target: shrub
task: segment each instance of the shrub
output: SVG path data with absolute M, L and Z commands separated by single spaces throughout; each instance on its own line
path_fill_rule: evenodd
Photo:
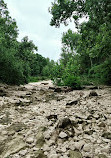
M 81 89 L 81 86 L 80 77 L 69 74 L 68 76 L 64 76 L 63 79 L 64 85 L 67 86 L 72 87 L 74 89 Z

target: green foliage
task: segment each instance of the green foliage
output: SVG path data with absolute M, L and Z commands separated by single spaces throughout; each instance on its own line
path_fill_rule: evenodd
M 70 29 L 65 33 L 63 33 L 62 40 L 62 50 L 63 52 L 74 53 L 77 51 L 78 42 L 80 41 L 81 35 L 77 33 L 75 33 L 71 30 Z
M 80 77 L 69 74 L 68 75 L 64 75 L 63 78 L 63 82 L 65 86 L 68 86 L 73 88 L 74 89 L 81 89 L 81 84 Z
M 30 76 L 29 78 L 29 82 L 38 82 L 38 77 L 34 76 Z
M 62 79 L 63 78 L 59 78 L 55 77 L 54 79 L 53 77 L 53 83 L 58 86 L 64 86 L 64 83 Z
M 54 67 L 56 67 L 56 63 L 52 60 L 51 61 L 48 57 L 46 60 L 46 64 L 43 69 L 42 71 L 42 75 L 46 77 L 47 78 L 53 78 L 54 77 L 56 72 L 56 68 Z
M 99 84 L 104 84 L 111 85 L 111 58 L 109 59 L 103 63 L 99 65 L 95 66 L 91 69 L 90 69 L 89 73 L 89 77 L 92 78 L 93 78 L 94 81 Z
M 47 77 L 45 76 L 30 76 L 29 78 L 29 82 L 36 82 L 44 80 L 47 80 Z
M 0 81 L 9 84 L 18 84 L 16 85 L 27 83 L 30 81 L 30 76 L 41 76 L 43 67 L 47 64 L 46 59 L 44 58 L 40 55 L 34 52 L 38 50 L 37 48 L 32 41 L 29 40 L 27 36 L 23 38 L 21 42 L 18 42 L 17 39 L 18 33 L 18 29 L 15 20 L 12 19 L 9 15 L 9 13 L 6 5 L 3 0 L 1 0 L 0 3 Z
M 5 83 L 10 84 L 23 84 L 25 81 L 25 77 L 23 73 L 22 64 L 20 61 L 18 63 L 15 59 L 14 56 L 13 56 L 9 54 L 8 53 L 6 57 L 4 56 L 0 61 L 0 80 Z
M 88 0 L 84 1 L 76 0 L 77 1 L 69 0 L 55 0 L 50 9 L 50 13 L 52 14 L 51 25 L 54 26 L 59 27 L 61 23 L 68 24 L 70 19 L 74 19 L 74 21 L 79 32 L 75 33 L 69 29 L 67 33 L 63 33 L 62 42 L 62 51 L 59 66 L 61 69 L 61 76 L 63 77 L 65 73 L 68 78 L 69 75 L 68 81 L 66 80 L 67 85 L 71 81 L 72 83 L 73 77 L 72 78 L 69 76 L 80 76 L 81 80 L 83 84 L 87 84 L 89 80 L 93 80 L 95 82 L 105 84 L 111 84 L 111 50 L 111 12 L 110 14 L 111 6 L 111 1 L 107 0 Z M 84 17 L 88 18 L 87 22 L 83 22 L 80 25 L 79 20 Z M 81 78 L 84 76 L 84 79 Z

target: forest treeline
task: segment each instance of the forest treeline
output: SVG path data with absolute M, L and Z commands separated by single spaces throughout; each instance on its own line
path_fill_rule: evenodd
M 61 24 L 67 25 L 70 21 L 74 21 L 75 25 L 77 29 L 77 32 L 73 32 L 73 30 L 69 30 L 63 34 L 62 39 L 62 48 L 60 58 L 57 63 L 47 58 L 47 59 L 36 53 L 37 49 L 33 42 L 28 39 L 28 37 L 24 37 L 20 42 L 17 41 L 18 33 L 18 29 L 16 23 L 16 21 L 11 18 L 7 9 L 7 7 L 3 0 L 1 0 L 0 3 L 0 81 L 10 84 L 21 84 L 28 83 L 31 77 L 35 77 L 50 78 L 54 80 L 56 84 L 61 85 L 70 86 L 77 89 L 81 88 L 81 85 L 93 83 L 100 84 L 104 84 L 111 85 L 111 1 L 107 0 L 55 0 L 49 9 L 49 12 L 53 15 L 50 24 L 51 26 L 60 27 L 60 23 Z M 80 24 L 80 21 L 84 16 L 86 20 Z
M 63 85 L 61 84 L 72 86 L 79 88 L 81 85 L 79 84 L 90 84 L 91 82 L 97 84 L 104 84 L 111 85 L 111 1 L 107 0 L 55 0 L 54 2 L 50 8 L 50 13 L 52 14 L 51 25 L 56 27 L 60 27 L 60 24 L 68 25 L 69 21 L 74 21 L 75 25 L 77 29 L 77 33 L 72 31 L 73 30 L 68 30 L 68 32 L 64 33 L 63 32 L 62 43 L 62 51 L 60 60 L 56 67 L 59 71 L 56 73 L 56 77 L 58 73 L 58 77 L 62 78 L 62 80 L 59 80 L 59 84 Z M 87 19 L 83 22 L 81 24 L 80 22 L 83 18 Z
M 37 82 L 38 76 L 40 77 L 43 76 L 43 70 L 50 60 L 45 58 L 39 54 L 37 52 L 38 48 L 34 45 L 33 41 L 29 40 L 27 36 L 22 39 L 19 43 L 17 39 L 18 35 L 18 28 L 15 20 L 10 17 L 9 12 L 6 5 L 3 0 L 0 0 L 0 82 L 6 83 L 9 84 L 16 84 L 18 85 L 30 82 L 30 80 L 32 81 L 36 79 Z

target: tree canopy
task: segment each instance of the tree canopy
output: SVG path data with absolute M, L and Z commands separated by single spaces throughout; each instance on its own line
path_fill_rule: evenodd
M 90 77 L 103 83 L 111 84 L 111 72 L 111 18 L 111 1 L 107 0 L 55 0 L 49 10 L 52 15 L 52 18 L 50 24 L 52 26 L 59 27 L 62 23 L 66 25 L 71 21 L 73 20 L 76 25 L 78 32 L 76 33 L 70 30 L 69 29 L 67 33 L 63 33 L 62 42 L 62 46 L 63 44 L 62 50 L 60 62 L 64 65 L 66 69 L 72 65 L 73 65 L 73 72 L 69 73 L 72 75 L 76 68 L 81 74 L 76 74 L 80 76 L 88 74 L 87 75 L 87 77 L 91 76 Z M 80 18 L 81 20 L 84 16 L 88 20 L 86 20 L 82 23 L 80 23 Z M 77 68 L 75 65 L 75 62 L 77 66 L 78 64 Z M 72 64 L 72 61 L 76 61 L 74 62 Z M 71 62 L 69 65 L 69 61 Z
M 43 67 L 47 64 L 46 59 L 37 53 L 36 52 L 38 49 L 33 42 L 34 41 L 29 40 L 27 36 L 22 39 L 21 42 L 19 42 L 17 41 L 18 33 L 18 28 L 15 20 L 10 17 L 7 7 L 3 0 L 0 0 L 0 81 L 3 82 L 10 84 L 21 84 L 28 83 L 30 76 L 38 76 L 42 75 L 42 71 Z

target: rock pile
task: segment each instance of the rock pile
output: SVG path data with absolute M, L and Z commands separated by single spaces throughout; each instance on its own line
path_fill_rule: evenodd
M 43 82 L 30 84 L 23 86 L 18 86 L 20 87 L 2 85 L 0 91 L 0 158 L 110 158 L 111 156 L 111 87 L 107 87 L 100 89 L 93 88 L 81 90 L 67 91 L 59 90 L 57 93 L 57 89 L 51 84 L 47 81 Z

